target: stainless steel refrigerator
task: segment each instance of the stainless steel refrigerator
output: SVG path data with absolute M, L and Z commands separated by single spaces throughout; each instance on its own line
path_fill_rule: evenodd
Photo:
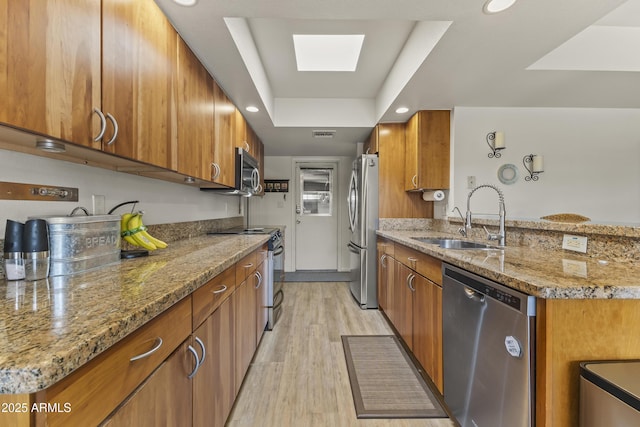
M 354 159 L 348 194 L 348 204 L 349 226 L 352 233 L 348 246 L 350 251 L 350 286 L 351 292 L 362 309 L 378 308 L 377 295 L 377 288 L 376 231 L 378 227 L 378 157 L 374 155 L 368 155 L 364 154 Z

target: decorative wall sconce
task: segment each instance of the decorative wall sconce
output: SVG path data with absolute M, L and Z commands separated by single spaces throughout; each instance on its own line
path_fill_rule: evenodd
M 529 173 L 529 176 L 524 177 L 526 181 L 536 181 L 539 179 L 538 174 L 544 172 L 544 157 L 541 155 L 530 154 L 523 157 L 523 164 L 525 168 Z M 531 167 L 528 166 L 530 163 Z
M 496 131 L 487 134 L 486 141 L 492 151 L 492 152 L 488 154 L 488 158 L 500 158 L 501 156 L 500 150 L 504 149 L 506 148 L 505 143 L 504 136 L 504 132 Z

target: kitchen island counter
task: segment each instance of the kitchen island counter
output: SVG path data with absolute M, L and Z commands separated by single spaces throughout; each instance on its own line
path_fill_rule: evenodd
M 434 231 L 378 230 L 378 235 L 490 279 L 533 296 L 546 299 L 640 299 L 640 266 L 636 263 L 589 258 L 576 253 L 554 250 L 516 246 L 507 246 L 500 250 L 465 250 L 445 249 L 435 244 L 422 243 L 412 237 L 443 238 L 459 239 L 459 236 Z
M 85 273 L 72 276 L 51 277 L 34 282 L 20 281 L 0 281 L 0 363 L 0 394 L 26 394 L 45 389 L 109 348 L 163 312 L 267 241 L 268 235 L 202 236 L 170 243 L 169 248 L 152 252 L 148 257 L 126 260 Z

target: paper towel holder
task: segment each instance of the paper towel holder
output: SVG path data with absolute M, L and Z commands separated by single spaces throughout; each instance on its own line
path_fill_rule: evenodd
M 531 154 L 523 156 L 523 164 L 525 168 L 529 173 L 529 175 L 525 177 L 525 181 L 538 181 L 540 173 L 544 172 L 544 159 L 542 155 Z M 531 167 L 527 166 L 531 163 Z
M 487 144 L 493 152 L 487 154 L 489 158 L 500 158 L 501 154 L 500 151 L 506 148 L 504 136 L 504 132 L 500 131 L 494 131 L 487 134 L 486 139 Z

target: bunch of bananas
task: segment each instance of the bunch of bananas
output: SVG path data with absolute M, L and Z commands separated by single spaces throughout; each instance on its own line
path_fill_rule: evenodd
M 151 251 L 153 250 L 166 248 L 168 244 L 150 235 L 146 230 L 147 230 L 142 221 L 142 212 L 137 212 L 135 213 L 126 213 L 121 216 L 121 235 L 123 239 L 131 245 L 138 246 Z

